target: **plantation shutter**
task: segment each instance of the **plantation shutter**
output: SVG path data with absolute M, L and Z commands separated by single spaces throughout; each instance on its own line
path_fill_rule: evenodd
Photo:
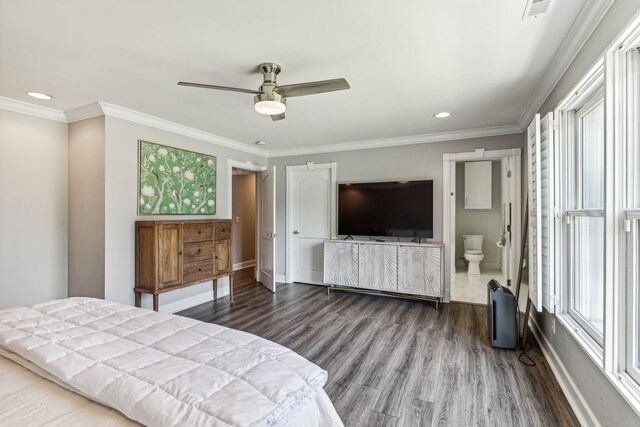
M 542 306 L 553 314 L 555 310 L 555 285 L 553 264 L 554 256 L 554 220 L 553 209 L 555 204 L 553 196 L 554 182 L 554 160 L 553 156 L 554 132 L 554 126 L 553 113 L 549 113 L 541 120 L 540 131 L 540 143 L 538 160 L 539 166 L 539 179 L 540 183 L 538 187 L 540 203 L 539 202 L 540 229 L 537 235 L 540 237 L 540 278 L 538 282 L 541 287 L 542 301 Z
M 529 293 L 533 304 L 538 311 L 542 311 L 543 307 L 552 314 L 555 310 L 554 252 L 554 216 L 553 211 L 555 203 L 553 195 L 554 181 L 554 159 L 553 155 L 554 129 L 553 113 L 548 113 L 542 120 L 538 113 L 529 126 L 527 132 L 529 199 L 529 226 L 528 230 L 529 248 Z
M 539 157 L 541 142 L 541 122 L 540 115 L 536 114 L 527 131 L 528 173 L 528 216 L 528 238 L 529 262 L 528 266 L 529 272 L 529 296 L 534 306 L 538 311 L 542 311 L 542 290 L 541 285 L 542 275 L 541 250 L 542 246 L 540 237 L 541 231 L 541 199 L 540 195 L 541 191 L 541 170 Z

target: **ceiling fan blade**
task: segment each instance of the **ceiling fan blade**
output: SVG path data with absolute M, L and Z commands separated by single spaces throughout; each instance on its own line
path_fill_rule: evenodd
M 197 87 L 199 88 L 212 89 L 228 91 L 245 93 L 254 94 L 260 94 L 261 92 L 253 90 L 238 88 L 212 85 L 196 83 L 186 82 L 178 82 L 178 85 L 183 86 Z
M 272 120 L 273 121 L 277 121 L 285 119 L 285 113 L 281 113 L 283 114 L 276 115 L 272 115 L 270 116 Z
M 286 85 L 277 87 L 276 92 L 286 98 L 309 95 L 344 90 L 349 89 L 350 86 L 344 77 L 336 79 L 312 82 L 298 84 Z

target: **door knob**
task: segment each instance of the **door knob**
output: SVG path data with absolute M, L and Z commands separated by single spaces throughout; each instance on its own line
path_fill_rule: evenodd
M 293 234 L 297 235 L 301 233 L 297 230 L 295 230 L 294 229 Z

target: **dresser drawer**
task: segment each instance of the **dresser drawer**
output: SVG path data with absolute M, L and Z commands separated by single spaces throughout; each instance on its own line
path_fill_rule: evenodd
M 213 228 L 211 223 L 202 223 L 188 224 L 184 223 L 183 226 L 183 242 L 193 242 L 209 240 L 213 240 Z
M 231 223 L 220 223 L 222 224 L 217 224 L 215 225 L 216 233 L 216 240 L 228 239 L 231 238 Z
M 207 280 L 212 279 L 213 275 L 213 260 L 205 260 L 189 263 L 185 263 L 183 269 L 183 283 L 189 283 Z
M 184 243 L 184 249 L 183 253 L 184 257 L 184 262 L 187 263 L 200 260 L 212 260 L 214 255 L 214 250 L 213 241 L 209 240 L 209 241 L 196 242 Z

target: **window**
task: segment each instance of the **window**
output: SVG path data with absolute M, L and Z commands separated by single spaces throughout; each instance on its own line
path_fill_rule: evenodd
M 549 150 L 550 180 L 541 180 L 534 189 L 532 182 L 543 169 L 533 162 L 530 166 L 530 190 L 543 195 L 549 190 L 551 202 L 549 228 L 550 256 L 549 275 L 559 297 L 555 316 L 630 404 L 640 413 L 640 13 L 634 21 L 608 49 L 598 62 L 556 108 L 552 117 L 554 130 Z M 544 227 L 538 222 L 535 236 L 544 234 Z M 531 265 L 537 259 L 530 255 Z M 542 151 L 539 160 L 544 161 Z
M 601 88 L 576 109 L 569 111 L 567 115 L 571 126 L 567 162 L 569 166 L 567 180 L 568 199 L 566 212 L 568 225 L 567 236 L 568 260 L 568 312 L 576 322 L 580 324 L 600 346 L 603 342 L 604 293 L 604 187 L 605 179 L 604 168 L 605 160 L 604 139 L 604 93 Z
M 626 371 L 634 380 L 640 384 L 640 171 L 640 51 L 637 47 L 640 43 L 639 39 L 632 48 L 620 54 L 623 73 L 622 84 L 622 95 L 626 101 L 621 115 L 625 129 L 626 143 L 623 148 L 626 160 L 625 170 L 626 174 L 623 179 L 627 189 L 623 209 L 624 232 L 626 240 L 626 284 L 625 289 L 628 296 L 626 309 L 628 313 L 628 318 L 626 338 Z

